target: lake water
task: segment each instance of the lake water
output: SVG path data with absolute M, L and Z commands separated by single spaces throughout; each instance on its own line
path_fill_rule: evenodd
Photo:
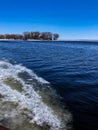
M 98 130 L 98 43 L 70 42 L 71 43 L 63 42 L 44 42 L 12 41 L 1 41 L 0 44 L 0 85 L 1 85 L 0 92 L 4 98 L 4 102 L 11 102 L 20 103 L 17 108 L 25 109 L 29 109 L 29 111 L 35 114 L 33 121 L 35 121 L 38 125 L 42 126 L 43 122 L 51 126 L 51 130 L 58 130 L 62 129 L 66 130 L 66 125 L 67 127 L 68 120 L 72 120 L 74 130 Z M 57 115 L 65 121 L 65 126 L 63 126 L 63 123 L 56 117 Z M 53 99 L 48 93 L 49 90 L 50 94 L 55 90 L 59 97 L 53 92 Z M 57 100 L 55 104 L 52 100 L 56 100 L 55 97 L 57 97 L 60 102 L 57 106 Z M 53 114 L 52 110 L 46 106 L 50 106 L 54 110 L 56 114 Z M 15 90 L 17 86 L 17 83 L 19 87 L 20 85 L 19 92 Z M 42 96 L 45 100 L 45 103 L 40 99 Z M 11 84 L 15 89 L 10 89 Z M 54 90 L 50 90 L 49 86 L 54 89 Z M 63 114 L 67 117 L 64 120 Z M 67 108 L 62 108 L 64 104 Z M 5 123 L 1 121 L 2 124 L 9 125 Z M 24 91 L 22 93 L 21 87 Z M 1 82 L 2 80 L 6 82 Z M 34 86 L 34 89 L 31 87 Z M 18 77 L 19 75 L 20 73 L 20 77 Z M 28 94 L 29 96 L 25 95 Z

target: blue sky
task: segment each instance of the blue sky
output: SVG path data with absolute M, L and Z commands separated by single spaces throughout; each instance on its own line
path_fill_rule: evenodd
M 59 33 L 61 39 L 98 39 L 98 0 L 0 0 L 0 33 L 21 33 L 25 31 L 49 31 L 55 33 Z

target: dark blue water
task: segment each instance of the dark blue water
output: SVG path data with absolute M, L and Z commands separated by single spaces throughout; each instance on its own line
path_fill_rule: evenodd
M 34 42 L 14 41 L 2 42 L 1 40 L 0 45 L 0 60 L 5 59 L 6 59 L 13 63 L 19 63 L 31 69 L 40 76 L 49 81 L 53 87 L 62 98 L 63 96 L 63 102 L 67 105 L 69 110 L 72 112 L 73 116 L 73 126 L 75 130 L 98 130 L 98 43 L 79 43 L 51 42 Z

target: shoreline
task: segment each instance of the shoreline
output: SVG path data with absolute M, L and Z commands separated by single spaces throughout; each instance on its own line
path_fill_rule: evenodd
M 22 41 L 35 42 L 66 42 L 68 43 L 73 42 L 98 42 L 98 40 L 42 40 L 30 39 L 26 40 L 16 39 L 0 39 L 0 41 Z

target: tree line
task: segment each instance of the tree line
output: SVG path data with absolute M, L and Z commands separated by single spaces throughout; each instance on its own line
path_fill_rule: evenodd
M 8 39 L 21 40 L 26 40 L 30 39 L 33 40 L 31 39 L 40 40 L 57 40 L 59 38 L 59 34 L 53 34 L 50 32 L 25 32 L 22 34 L 0 34 L 0 39 Z

